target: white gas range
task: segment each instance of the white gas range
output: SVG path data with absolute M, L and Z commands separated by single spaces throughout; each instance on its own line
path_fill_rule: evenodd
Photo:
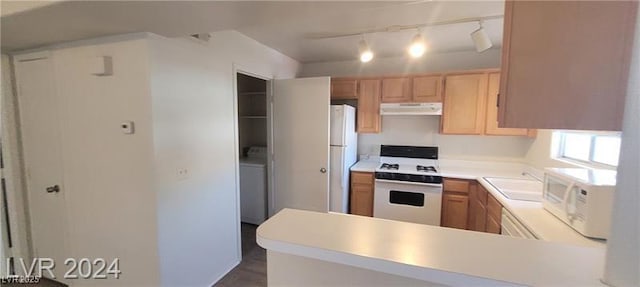
M 440 221 L 442 194 L 442 178 L 438 172 L 438 147 L 402 146 L 382 145 L 380 153 L 380 165 L 375 172 L 374 210 L 374 217 L 431 225 L 440 225 Z

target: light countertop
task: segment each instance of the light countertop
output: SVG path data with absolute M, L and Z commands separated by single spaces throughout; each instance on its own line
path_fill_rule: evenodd
M 537 286 L 601 286 L 599 278 L 604 267 L 605 249 L 562 244 L 538 240 L 523 239 L 484 233 L 344 214 L 322 213 L 289 209 L 284 209 L 264 223 L 257 229 L 257 243 L 267 250 L 353 266 L 400 276 L 447 285 L 468 286 L 522 285 Z
M 477 180 L 489 192 L 527 228 L 538 238 L 542 240 L 604 249 L 607 241 L 591 239 L 583 236 L 545 210 L 539 202 L 512 200 L 507 198 L 482 177 L 522 178 L 522 171 L 528 171 L 541 177 L 541 173 L 522 163 L 508 162 L 486 162 L 455 160 L 440 160 L 440 174 L 444 177 Z M 378 160 L 365 160 L 357 162 L 350 171 L 374 172 L 379 164 Z
M 354 165 L 350 168 L 350 171 L 361 172 L 374 172 L 376 168 L 381 164 L 378 160 L 360 160 Z

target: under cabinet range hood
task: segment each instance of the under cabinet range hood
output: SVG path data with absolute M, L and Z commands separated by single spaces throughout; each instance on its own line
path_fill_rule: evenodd
M 442 103 L 437 103 L 382 103 L 380 107 L 380 111 L 381 115 L 442 115 Z

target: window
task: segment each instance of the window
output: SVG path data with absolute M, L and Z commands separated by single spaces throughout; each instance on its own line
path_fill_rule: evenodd
M 621 140 L 620 133 L 594 133 L 566 131 L 558 131 L 554 133 L 554 137 L 557 137 L 557 149 L 556 158 L 588 165 L 596 167 L 616 167 L 618 163 Z

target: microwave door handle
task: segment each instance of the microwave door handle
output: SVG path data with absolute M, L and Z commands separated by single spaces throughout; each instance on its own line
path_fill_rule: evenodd
M 571 192 L 575 186 L 575 182 L 572 182 L 567 188 L 564 195 L 563 201 L 563 205 L 565 213 L 566 213 L 569 220 L 573 220 L 573 218 L 575 214 L 574 213 L 569 211 L 569 204 L 568 202 Z

